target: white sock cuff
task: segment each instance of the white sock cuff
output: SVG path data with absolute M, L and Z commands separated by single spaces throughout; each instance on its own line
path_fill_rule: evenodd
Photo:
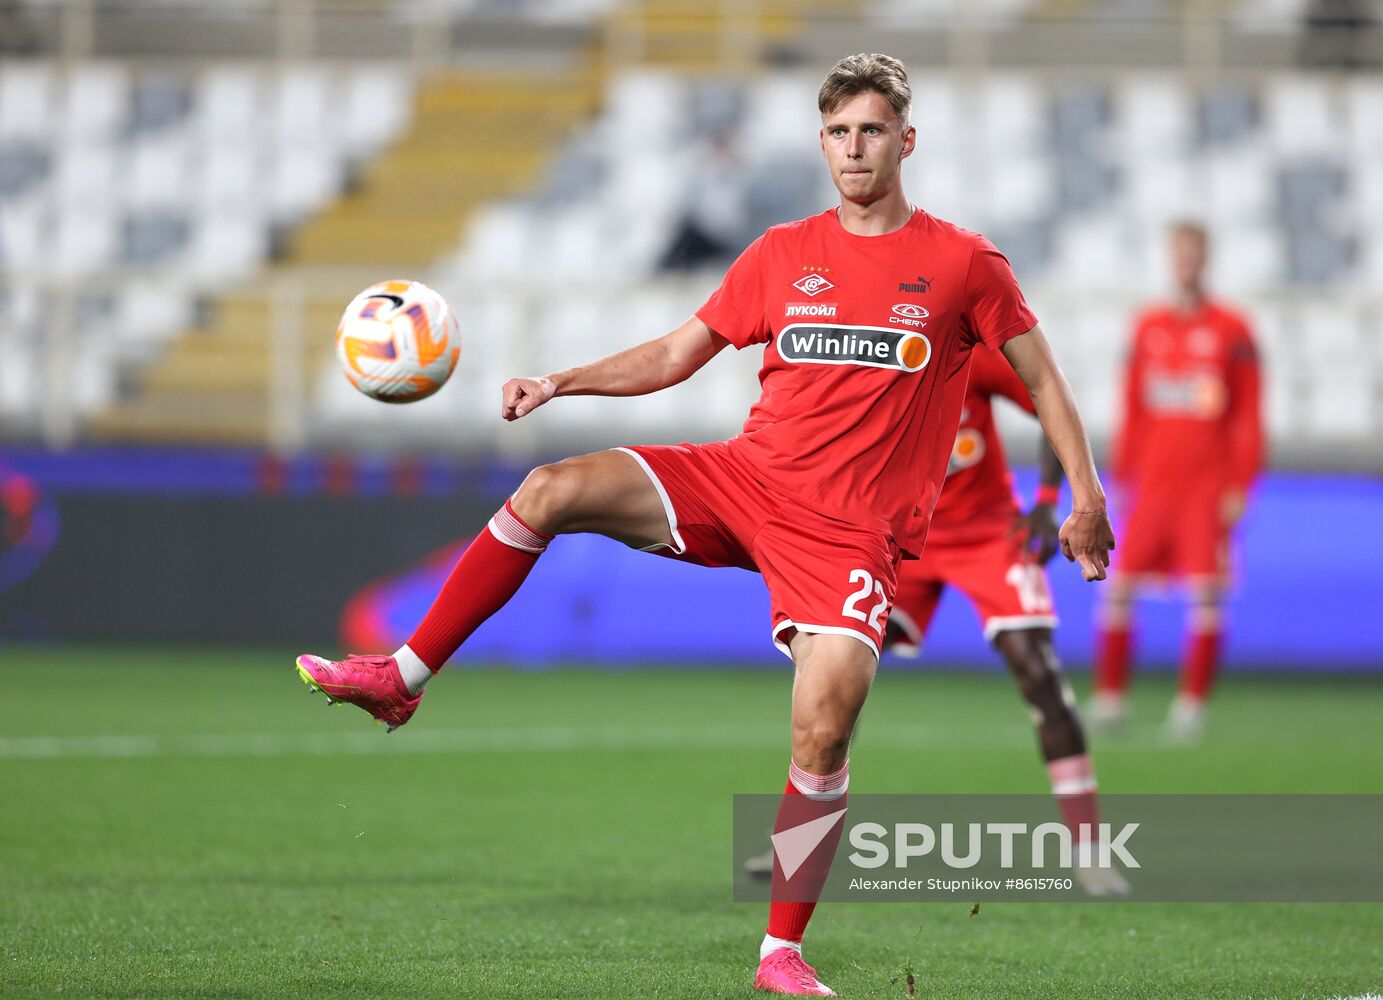
M 802 950 L 802 942 L 777 938 L 766 933 L 760 948 L 760 962 L 774 951 L 786 947 L 794 950 L 801 954 Z
M 801 795 L 813 801 L 826 802 L 834 801 L 845 795 L 848 789 L 848 773 L 849 763 L 848 759 L 838 770 L 827 775 L 813 775 L 798 767 L 794 760 L 790 763 L 789 780 Z
M 498 540 L 511 547 L 535 554 L 545 551 L 551 538 L 533 530 L 514 513 L 510 504 L 507 500 L 505 505 L 492 517 L 487 527 Z
M 1058 796 L 1085 794 L 1098 790 L 1091 760 L 1087 752 L 1050 761 L 1047 765 L 1053 793 Z
M 410 694 L 415 695 L 419 693 L 434 674 L 431 670 L 406 643 L 398 649 L 393 655 L 402 678 Z

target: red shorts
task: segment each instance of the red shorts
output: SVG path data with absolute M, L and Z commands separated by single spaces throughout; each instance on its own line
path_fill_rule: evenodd
M 1054 628 L 1057 623 L 1045 568 L 1028 553 L 1022 533 L 1007 533 L 968 544 L 926 544 L 919 559 L 902 564 L 893 620 L 905 636 L 889 648 L 902 655 L 917 655 L 938 603 L 947 584 L 966 594 L 981 618 L 986 639 L 992 641 L 1002 631 L 1035 628 Z
M 1115 570 L 1124 576 L 1154 582 L 1176 577 L 1192 582 L 1224 582 L 1229 576 L 1229 531 L 1222 518 L 1221 497 L 1218 493 L 1195 493 L 1188 495 L 1143 492 L 1136 496 L 1113 553 Z
M 796 631 L 854 636 L 878 654 L 896 586 L 901 551 L 886 532 L 869 530 L 821 515 L 770 489 L 729 454 L 726 442 L 618 449 L 634 457 L 649 476 L 663 501 L 673 542 L 672 548 L 657 546 L 659 554 L 707 566 L 736 566 L 762 573 L 770 595 L 772 639 L 777 647 L 790 657 L 788 644 Z

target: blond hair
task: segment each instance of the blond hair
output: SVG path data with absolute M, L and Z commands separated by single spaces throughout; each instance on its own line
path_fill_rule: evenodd
M 877 92 L 887 100 L 903 124 L 908 122 L 912 96 L 906 68 L 902 62 L 888 55 L 877 53 L 859 53 L 840 60 L 827 75 L 821 86 L 818 96 L 819 110 L 824 114 L 834 111 L 847 100 L 864 92 Z

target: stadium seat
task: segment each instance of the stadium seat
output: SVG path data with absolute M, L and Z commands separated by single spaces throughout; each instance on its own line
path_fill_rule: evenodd
M 1266 223 L 1228 227 L 1214 231 L 1215 249 L 1211 265 L 1212 279 L 1224 295 L 1247 295 L 1272 286 L 1286 277 L 1284 241 L 1278 228 Z
M 1186 152 L 1195 133 L 1195 112 L 1192 93 L 1171 75 L 1138 74 L 1126 77 L 1113 88 L 1111 113 L 1117 129 L 1119 145 L 1126 152 L 1125 160 L 1130 166 L 1151 161 L 1155 163 Z
M 246 64 L 230 63 L 210 66 L 199 75 L 193 110 L 194 127 L 198 146 L 213 152 L 225 147 L 240 147 L 253 140 L 259 129 L 263 107 L 264 77 L 258 69 Z
M 1303 349 L 1299 355 L 1301 360 L 1325 368 L 1347 366 L 1352 362 L 1369 356 L 1363 336 L 1364 331 L 1357 311 L 1348 307 L 1319 305 L 1307 310 L 1300 310 L 1297 315 L 1300 326 L 1295 332 Z
M 61 123 L 60 138 L 66 144 L 101 147 L 117 139 L 124 124 L 129 101 L 130 81 L 128 70 L 121 65 L 108 63 L 75 64 L 68 72 L 65 90 L 59 113 Z
M 23 138 L 46 141 L 52 136 L 52 125 L 58 104 L 57 97 L 59 83 L 55 66 L 47 63 L 13 61 L 7 60 L 0 64 L 0 138 Z
M 51 155 L 47 146 L 34 140 L 16 138 L 0 140 L 0 203 L 19 198 L 46 181 L 51 173 Z
M 362 161 L 379 152 L 393 141 L 407 125 L 411 114 L 411 84 L 407 73 L 395 68 L 366 66 L 358 66 L 350 74 L 344 86 L 343 106 L 337 116 L 342 128 L 342 138 L 352 159 Z
M 1268 140 L 1277 154 L 1284 159 L 1330 156 L 1337 148 L 1344 125 L 1340 105 L 1330 81 L 1320 76 L 1288 75 L 1268 81 L 1264 87 L 1264 125 Z
M 1373 371 L 1355 361 L 1348 364 L 1324 366 L 1313 372 L 1307 413 L 1309 433 L 1327 439 L 1365 440 L 1377 423 L 1377 390 Z
M 986 205 L 992 225 L 1047 217 L 1056 210 L 1056 182 L 1054 166 L 1050 159 L 1031 153 L 1015 153 L 990 160 L 986 179 L 990 192 Z
M 295 222 L 319 207 L 340 190 L 343 183 L 342 164 L 323 149 L 307 145 L 278 146 L 268 179 L 270 208 L 275 221 L 286 224 Z
M 131 90 L 125 131 L 132 138 L 155 135 L 186 124 L 193 100 L 191 83 L 186 74 L 174 69 L 149 69 L 135 77 Z
M 172 334 L 191 323 L 193 316 L 192 304 L 186 295 L 169 287 L 167 283 L 147 278 L 127 283 L 112 311 L 112 328 L 121 345 L 120 355 L 134 361 L 149 361 Z
M 1046 94 L 1028 78 L 1009 74 L 995 74 L 987 78 L 979 94 L 978 135 L 974 137 L 980 142 L 984 159 L 1036 152 L 1049 138 L 1050 117 L 1046 112 Z
M 743 154 L 760 162 L 786 154 L 796 156 L 809 155 L 816 150 L 816 138 L 820 125 L 820 117 L 816 108 L 815 95 L 809 83 L 796 74 L 767 74 L 748 85 L 742 125 L 746 139 L 737 146 Z
M 121 244 L 117 258 L 123 263 L 140 269 L 167 267 L 175 263 L 182 255 L 189 241 L 191 222 L 186 212 L 174 209 L 145 209 L 125 216 L 121 229 Z
M 607 115 L 615 130 L 615 136 L 637 136 L 640 147 L 656 150 L 666 150 L 677 146 L 685 137 L 684 127 L 687 93 L 685 83 L 673 73 L 650 71 L 637 71 L 620 74 L 607 93 Z
M 180 269 L 196 277 L 224 282 L 249 275 L 261 264 L 268 251 L 267 231 L 261 220 L 255 216 L 227 207 L 198 214 L 187 242 L 187 250 L 180 260 Z
M 6 202 L 0 212 L 0 265 L 7 269 L 43 270 L 49 258 L 51 229 L 45 200 L 40 197 L 30 196 Z
M 81 213 L 64 213 L 56 225 L 48 270 L 55 275 L 71 276 L 108 267 L 116 262 L 120 243 L 119 219 L 108 207 Z
M 191 137 L 187 128 L 179 127 L 164 130 L 132 143 L 124 159 L 121 188 L 126 206 L 133 211 L 185 207 L 191 192 Z
M 1191 184 L 1205 194 L 1205 220 L 1215 229 L 1229 229 L 1244 225 L 1264 222 L 1274 207 L 1275 188 L 1268 149 L 1253 141 L 1242 141 L 1229 146 L 1212 149 L 1201 159 L 1200 168 L 1192 175 Z

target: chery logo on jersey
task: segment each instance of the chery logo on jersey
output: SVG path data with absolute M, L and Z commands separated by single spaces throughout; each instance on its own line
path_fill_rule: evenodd
M 833 283 L 819 274 L 808 274 L 792 284 L 793 286 L 808 296 L 813 297 L 825 291 L 835 287 Z
M 795 317 L 800 316 L 824 318 L 834 318 L 837 310 L 837 303 L 786 303 L 785 308 L 786 317 Z
M 888 320 L 890 324 L 903 325 L 918 328 L 923 327 L 927 324 L 923 321 L 929 316 L 928 310 L 922 306 L 910 303 L 903 303 L 892 306 L 892 315 Z
M 920 333 L 899 331 L 876 327 L 830 326 L 807 324 L 793 324 L 783 329 L 777 340 L 778 351 L 785 360 L 798 363 L 849 364 L 914 372 L 926 367 L 932 354 L 930 341 Z

